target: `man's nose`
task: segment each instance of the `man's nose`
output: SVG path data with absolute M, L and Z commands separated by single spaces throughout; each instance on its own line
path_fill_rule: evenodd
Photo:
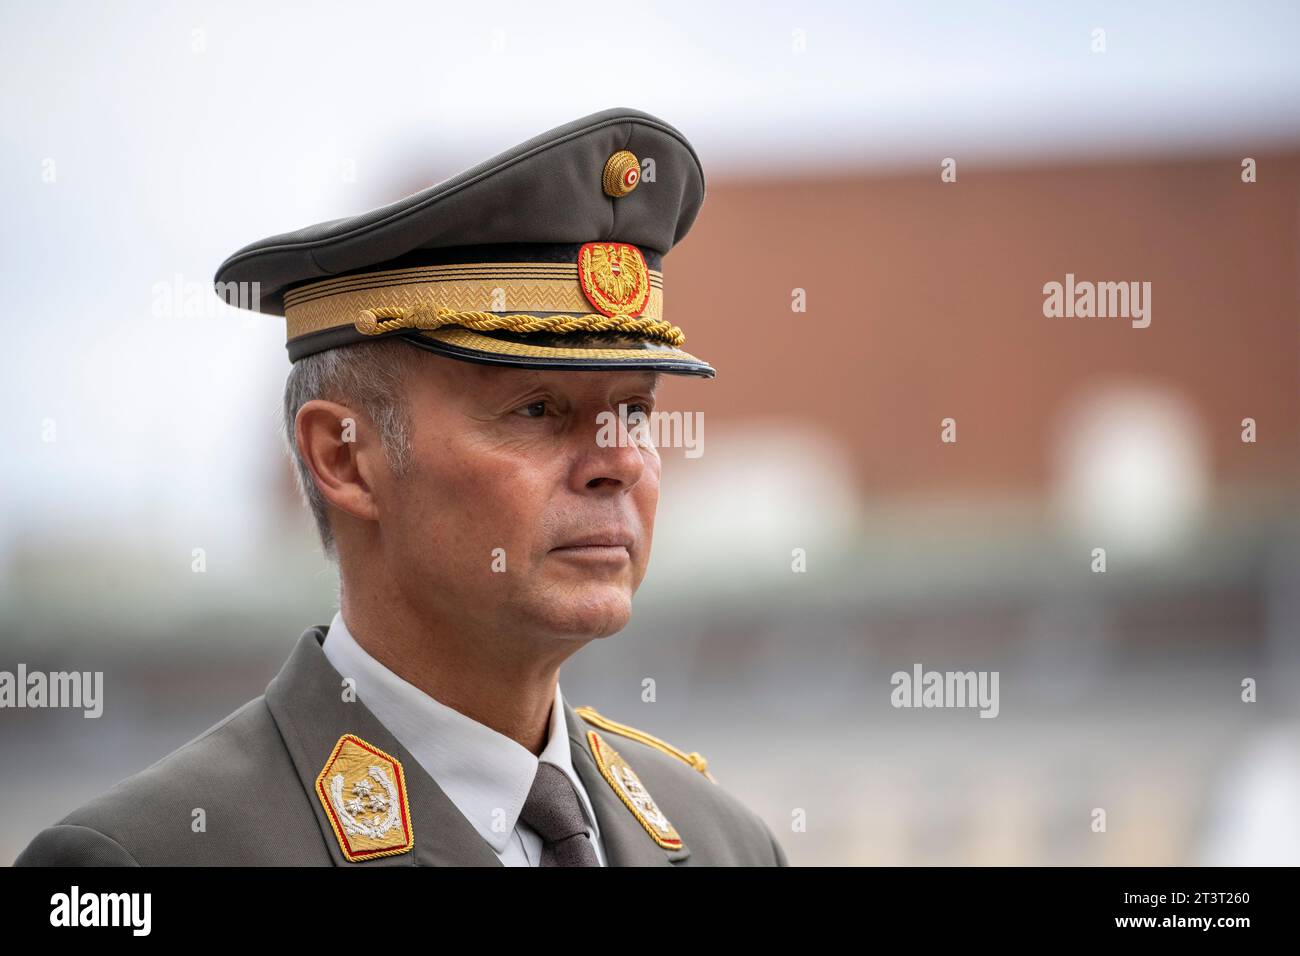
M 579 490 L 597 488 L 630 488 L 640 480 L 646 468 L 645 426 L 616 412 L 611 412 L 597 417 L 594 427 L 579 429 L 575 439 L 580 444 L 574 474 L 575 484 Z

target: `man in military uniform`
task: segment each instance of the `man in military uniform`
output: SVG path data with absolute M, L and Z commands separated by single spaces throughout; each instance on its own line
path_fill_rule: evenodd
M 286 436 L 327 553 L 339 562 L 342 605 L 330 625 L 308 628 L 267 690 L 194 740 L 38 834 L 17 863 L 41 865 L 786 865 L 786 856 L 765 822 L 717 785 L 703 758 L 565 700 L 557 683 L 561 664 L 587 642 L 622 630 L 648 562 L 658 493 L 660 457 L 639 426 L 652 411 L 659 374 L 715 375 L 711 365 L 683 350 L 684 334 L 664 318 L 662 259 L 688 232 L 704 199 L 699 158 L 679 131 L 646 113 L 616 108 L 564 125 L 393 205 L 254 243 L 231 256 L 216 273 L 219 292 L 256 288 L 256 309 L 285 317 L 292 365 L 285 396 Z

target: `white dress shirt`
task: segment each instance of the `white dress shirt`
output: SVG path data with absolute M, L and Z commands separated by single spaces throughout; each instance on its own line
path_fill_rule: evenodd
M 551 711 L 548 741 L 538 757 L 516 741 L 452 709 L 405 681 L 366 652 L 349 632 L 340 612 L 334 616 L 322 648 L 331 665 L 345 678 L 354 678 L 357 697 L 411 754 L 507 866 L 539 866 L 543 845 L 540 835 L 518 818 L 542 760 L 561 769 L 574 785 L 588 825 L 588 834 L 602 866 L 607 866 L 591 801 L 573 765 L 559 682 Z

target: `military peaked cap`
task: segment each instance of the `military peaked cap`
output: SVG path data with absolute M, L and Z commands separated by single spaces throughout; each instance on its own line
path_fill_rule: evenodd
M 680 131 L 645 112 L 620 108 L 596 113 L 537 136 L 450 179 L 379 209 L 257 241 L 232 254 L 214 276 L 218 293 L 232 302 L 231 290 L 254 289 L 239 303 L 285 319 L 290 360 L 380 337 L 400 337 L 418 347 L 467 361 L 530 368 L 615 370 L 629 368 L 713 377 L 713 367 L 683 349 L 685 333 L 664 316 L 663 258 L 691 229 L 705 197 L 704 176 L 696 153 Z

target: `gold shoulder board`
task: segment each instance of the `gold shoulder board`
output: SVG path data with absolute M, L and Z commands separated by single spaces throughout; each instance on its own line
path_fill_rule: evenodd
M 575 707 L 575 713 L 585 721 L 605 731 L 635 740 L 659 750 L 684 762 L 696 769 L 712 782 L 717 783 L 709 771 L 706 758 L 697 752 L 687 753 L 660 739 L 643 731 L 614 721 L 600 714 L 590 706 Z

